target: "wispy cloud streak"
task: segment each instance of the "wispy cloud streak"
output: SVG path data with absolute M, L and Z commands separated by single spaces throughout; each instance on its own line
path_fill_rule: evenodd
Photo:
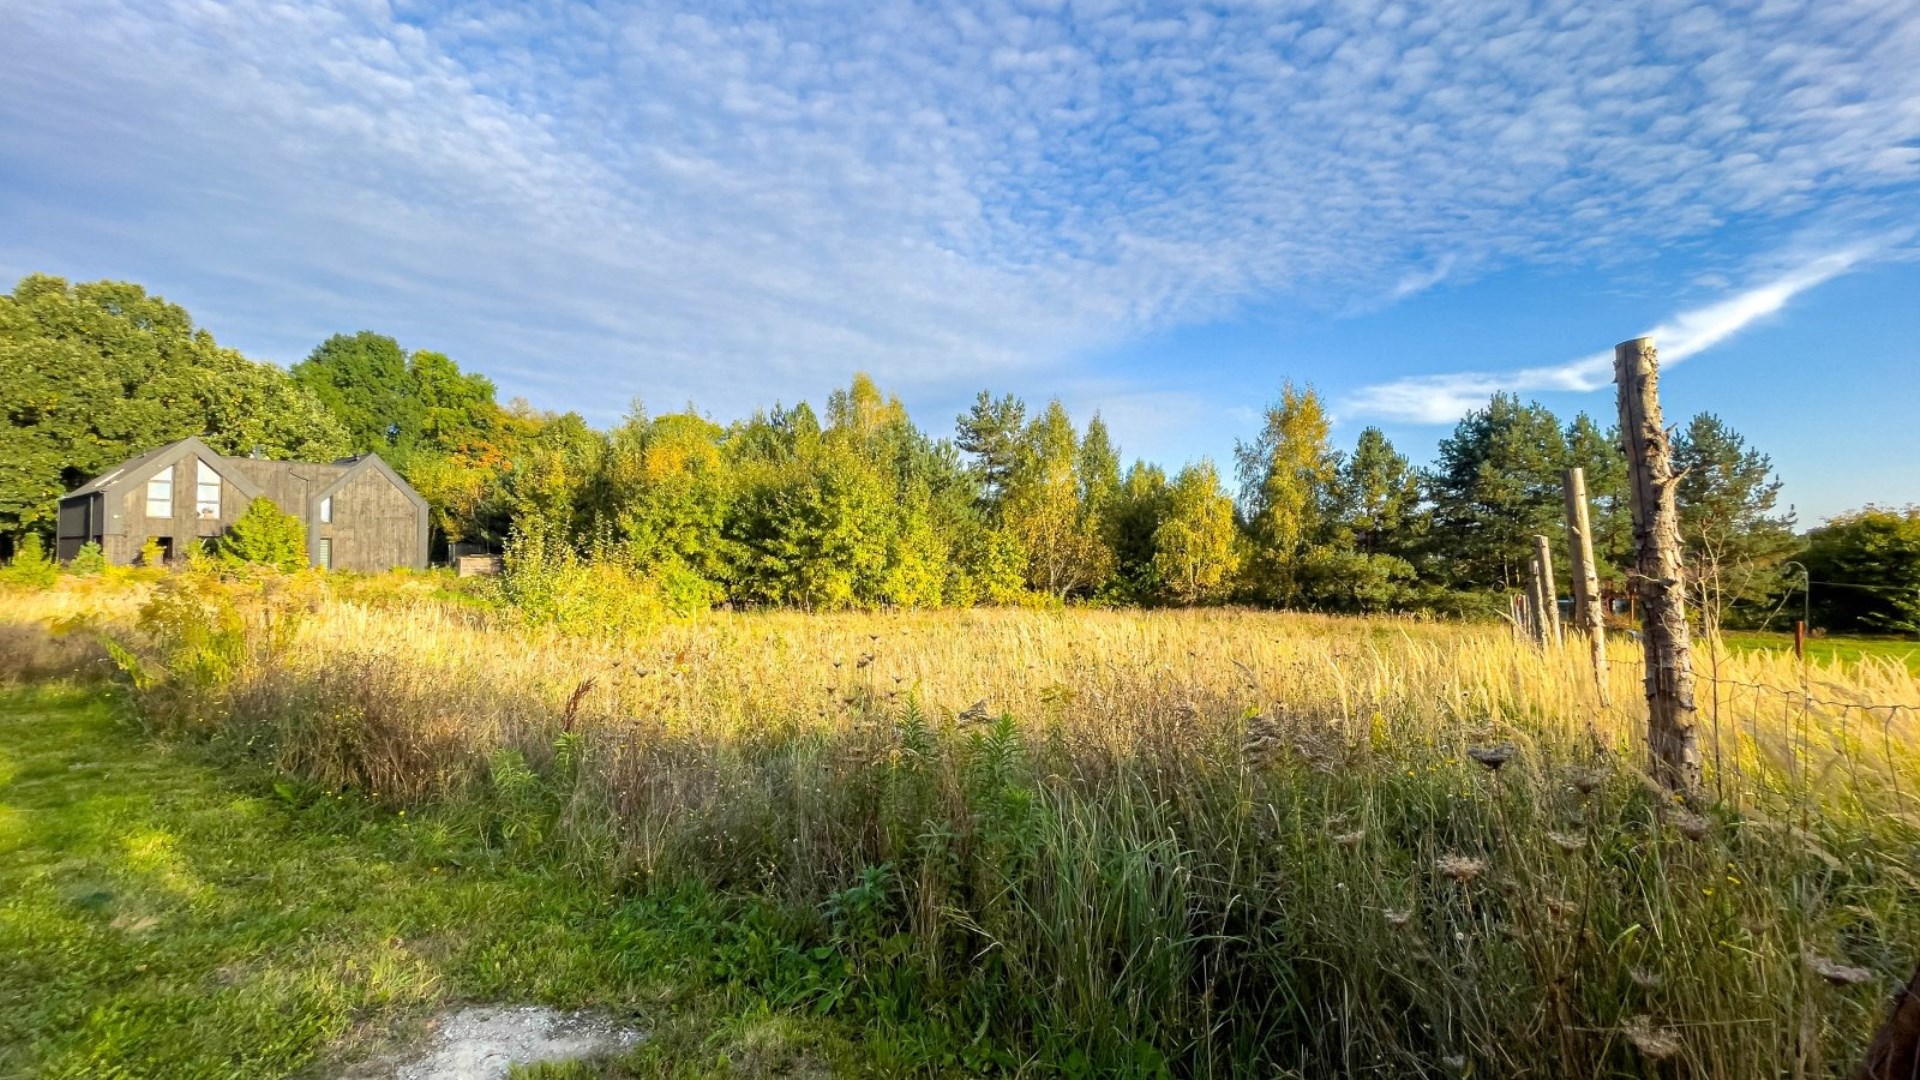
M 1490 372 L 1466 372 L 1409 377 L 1363 388 L 1339 403 L 1343 415 L 1428 424 L 1451 423 L 1496 393 L 1579 392 L 1596 390 L 1612 383 L 1613 354 L 1597 353 L 1561 364 Z M 1656 340 L 1664 365 L 1675 365 L 1737 334 L 1755 322 L 1781 311 L 1794 297 L 1851 270 L 1871 254 L 1867 248 L 1851 248 L 1817 256 L 1772 279 L 1720 301 L 1673 316 L 1644 333 Z

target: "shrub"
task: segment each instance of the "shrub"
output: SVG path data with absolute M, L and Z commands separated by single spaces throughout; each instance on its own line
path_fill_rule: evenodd
M 47 588 L 57 581 L 58 569 L 54 561 L 47 556 L 38 533 L 27 533 L 17 546 L 12 562 L 0 571 L 0 580 L 10 584 L 35 588 Z
M 254 499 L 243 514 L 216 543 L 215 552 L 220 561 L 230 564 L 252 564 L 273 566 L 285 572 L 294 572 L 307 566 L 305 526 L 297 519 L 281 510 L 270 500 L 263 497 Z
M 91 540 L 83 545 L 68 564 L 66 568 L 69 573 L 81 576 L 91 576 L 101 574 L 106 568 L 107 564 L 101 546 L 96 542 Z
M 1872 507 L 1836 518 L 1811 533 L 1807 550 L 1800 557 L 1813 581 L 1812 604 L 1818 622 L 1824 629 L 1905 634 L 1920 633 L 1920 507 L 1894 510 Z
M 658 625 L 670 610 L 657 577 L 636 572 L 625 558 L 615 555 L 588 560 L 550 531 L 537 528 L 513 533 L 504 552 L 504 573 L 496 580 L 501 600 L 513 607 L 529 624 L 549 626 L 567 634 L 590 636 L 634 634 Z M 674 599 L 688 602 L 684 594 Z

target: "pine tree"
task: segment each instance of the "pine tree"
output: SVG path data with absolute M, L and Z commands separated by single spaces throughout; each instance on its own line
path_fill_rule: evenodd
M 1774 513 L 1781 487 L 1768 456 L 1747 446 L 1745 439 L 1712 413 L 1697 414 L 1674 440 L 1674 466 L 1680 477 L 1676 493 L 1689 574 L 1700 611 L 1709 626 L 1718 626 L 1732 605 L 1758 603 L 1779 590 L 1779 567 L 1798 546 L 1792 513 Z
M 1603 429 L 1582 411 L 1566 429 L 1568 466 L 1583 468 L 1589 503 L 1589 522 L 1598 574 L 1604 591 L 1616 593 L 1625 589 L 1626 573 L 1634 558 L 1627 463 L 1617 425 Z
M 1025 404 L 1011 394 L 995 399 L 983 389 L 968 413 L 957 418 L 955 446 L 973 458 L 971 469 L 981 487 L 982 506 L 992 512 L 997 512 L 1005 496 L 1007 485 L 1019 463 L 1022 438 L 1025 431 Z
M 1400 553 L 1413 547 L 1420 498 L 1418 476 L 1407 458 L 1397 451 L 1379 428 L 1368 427 L 1360 433 L 1353 453 L 1342 462 L 1335 486 L 1333 515 L 1339 535 L 1334 541 L 1367 555 Z
M 0 569 L 0 582 L 34 588 L 45 588 L 54 584 L 58 577 L 58 565 L 47 555 L 38 532 L 28 532 L 17 542 L 10 562 Z
M 1568 457 L 1564 433 L 1552 412 L 1537 403 L 1523 405 L 1511 394 L 1495 394 L 1486 408 L 1469 413 L 1440 445 L 1436 463 L 1425 475 L 1435 516 L 1427 561 L 1445 568 L 1454 586 L 1479 589 L 1517 587 L 1524 579 L 1536 534 L 1564 535 L 1562 472 Z
M 107 565 L 101 545 L 95 541 L 90 540 L 81 546 L 74 556 L 68 563 L 66 568 L 68 572 L 77 576 L 92 576 L 102 574 L 106 569 Z

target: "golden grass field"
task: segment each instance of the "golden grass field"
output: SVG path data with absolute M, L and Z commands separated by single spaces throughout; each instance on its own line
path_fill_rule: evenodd
M 1920 955 L 1920 684 L 1897 659 L 1815 663 L 1701 642 L 1696 659 L 1708 776 L 1701 798 L 1685 806 L 1651 788 L 1639 771 L 1643 715 L 1636 644 L 1615 639 L 1604 701 L 1580 648 L 1541 651 L 1496 626 L 1211 609 L 715 614 L 605 641 L 528 629 L 499 607 L 451 602 L 425 581 L 327 585 L 307 578 L 226 582 L 196 577 L 167 583 L 78 583 L 0 598 L 17 670 L 60 671 L 100 634 L 117 641 L 149 722 L 169 733 L 239 738 L 278 768 L 399 807 L 464 801 L 488 807 L 495 837 L 622 890 L 694 887 L 778 903 L 857 971 L 860 1022 L 909 1013 L 1007 1049 L 996 1069 L 1145 1075 L 1839 1075 L 1856 1058 L 1891 986 Z M 1467 752 L 1510 743 L 1516 754 L 1504 768 L 1482 768 Z

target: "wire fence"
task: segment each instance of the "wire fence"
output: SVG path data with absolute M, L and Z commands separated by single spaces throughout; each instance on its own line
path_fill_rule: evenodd
M 1794 685 L 1743 678 L 1722 669 L 1736 664 L 1736 656 L 1710 638 L 1698 644 L 1693 661 L 1695 715 L 1712 781 L 1723 784 L 1748 768 L 1741 754 L 1727 754 L 1736 739 L 1743 739 L 1796 781 L 1819 783 L 1838 778 L 1858 783 L 1885 782 L 1904 801 L 1915 778 L 1910 770 L 1920 765 L 1920 682 L 1900 660 L 1888 658 L 1846 662 L 1851 668 L 1823 665 L 1800 658 L 1792 662 L 1799 681 Z M 1648 669 L 1643 655 L 1622 661 L 1616 650 L 1611 661 L 1630 675 L 1634 686 L 1643 685 Z M 1638 701 L 1618 700 L 1615 708 L 1637 709 Z

